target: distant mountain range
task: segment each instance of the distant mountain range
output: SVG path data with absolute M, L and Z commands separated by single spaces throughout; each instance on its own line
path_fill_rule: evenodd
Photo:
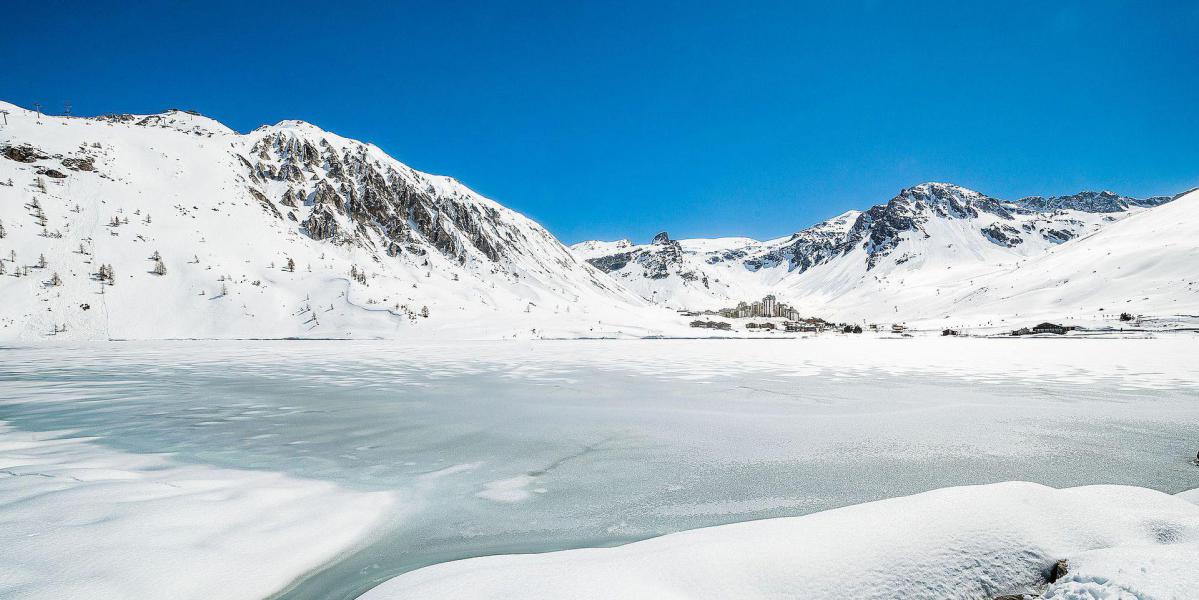
M 1104 318 L 1102 313 L 1126 311 L 1158 313 L 1197 312 L 1199 297 L 1196 244 L 1186 225 L 1199 216 L 1199 198 L 1158 197 L 1137 199 L 1105 191 L 1004 201 L 948 183 L 925 183 L 903 190 L 889 201 L 862 211 L 851 211 L 786 237 L 764 241 L 742 238 L 672 240 L 664 231 L 648 243 L 587 241 L 571 247 L 576 254 L 653 303 L 680 309 L 715 309 L 772 294 L 812 315 L 847 321 L 914 321 L 978 326 L 1041 317 Z

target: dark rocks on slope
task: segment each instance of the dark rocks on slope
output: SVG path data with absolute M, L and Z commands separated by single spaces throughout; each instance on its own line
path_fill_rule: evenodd
M 1008 225 L 1000 224 L 996 223 L 980 230 L 984 237 L 993 243 L 1001 246 L 1012 247 L 1019 245 L 1025 241 L 1020 236 L 1020 230 Z
M 90 157 L 84 158 L 64 158 L 61 162 L 64 167 L 78 171 L 95 171 L 94 158 Z
M 21 145 L 19 146 L 6 146 L 0 147 L 0 152 L 4 157 L 14 161 L 25 163 L 32 163 L 38 160 L 48 158 L 48 155 L 36 148 L 30 145 Z

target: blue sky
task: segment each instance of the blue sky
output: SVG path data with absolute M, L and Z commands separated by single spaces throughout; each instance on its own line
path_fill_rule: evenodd
M 38 101 L 55 113 L 69 100 L 77 114 L 192 108 L 243 131 L 293 117 L 375 144 L 417 169 L 451 176 L 544 224 L 566 242 L 627 237 L 642 241 L 665 228 L 675 237 L 742 235 L 765 238 L 783 235 L 841 212 L 885 201 L 905 186 L 928 180 L 951 181 L 1003 198 L 1104 188 L 1136 196 L 1172 194 L 1199 184 L 1199 2 L 837 2 L 523 2 L 261 3 L 242 2 L 131 3 L 22 3 L 5 6 L 0 24 L 0 98 L 26 106 Z

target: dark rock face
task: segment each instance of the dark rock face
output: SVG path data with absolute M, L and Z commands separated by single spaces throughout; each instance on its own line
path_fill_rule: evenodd
M 980 230 L 984 237 L 997 245 L 1008 247 L 1014 247 L 1020 244 L 1024 241 L 1020 236 L 1020 230 L 1008 225 L 996 223 Z
M 600 270 L 608 273 L 622 269 L 633 259 L 633 254 L 627 252 L 589 259 L 588 262 Z
M 25 163 L 32 163 L 41 159 L 50 158 L 46 154 L 30 145 L 22 145 L 18 146 L 6 146 L 0 147 L 0 152 L 4 157 L 14 161 Z
M 365 145 L 353 144 L 340 150 L 326 140 L 280 131 L 265 135 L 252 147 L 249 158 L 240 157 L 248 167 L 251 182 L 284 182 L 288 188 L 279 201 L 281 205 L 293 208 L 312 206 L 311 212 L 302 221 L 303 231 L 313 238 L 373 247 L 381 241 L 382 248 L 395 255 L 401 249 L 428 244 L 446 255 L 463 260 L 467 251 L 476 251 L 491 261 L 499 261 L 505 248 L 524 253 L 525 232 L 509 225 L 496 207 L 477 201 L 453 186 L 436 186 L 424 176 L 402 166 L 383 162 L 372 156 Z M 275 206 L 260 192 L 254 196 L 265 205 Z
M 325 204 L 318 204 L 312 211 L 309 216 L 302 224 L 305 231 L 312 238 L 318 240 L 323 240 L 333 238 L 338 234 L 338 227 L 336 219 L 333 214 L 333 209 Z
M 689 271 L 683 270 L 683 251 L 679 242 L 670 240 L 666 232 L 661 232 L 653 238 L 652 244 L 648 247 L 642 247 L 629 252 L 622 252 L 602 257 L 589 259 L 587 262 L 604 272 L 613 272 L 621 269 L 631 262 L 642 266 L 646 278 L 657 280 L 664 279 L 676 273 L 688 281 L 695 281 L 702 278 L 699 274 Z
M 269 200 L 262 192 L 254 188 L 249 188 L 248 190 L 252 197 L 253 197 L 258 201 L 265 211 L 280 219 L 284 218 L 279 210 Z
M 37 174 L 56 179 L 62 179 L 67 177 L 67 175 L 55 169 L 40 168 L 36 170 Z
M 1053 583 L 1064 577 L 1068 574 L 1069 564 L 1067 559 L 1061 559 L 1056 562 L 1050 570 L 1046 578 L 1049 583 Z
M 1043 229 L 1040 233 L 1044 239 L 1053 243 L 1058 244 L 1068 241 L 1074 238 L 1075 234 L 1071 231 L 1063 229 Z
M 929 237 L 922 226 L 934 217 L 953 219 L 977 218 L 981 213 L 989 213 L 1007 220 L 1013 219 L 1012 213 L 998 200 L 954 185 L 935 183 L 929 183 L 906 189 L 886 204 L 873 207 L 860 216 L 847 237 L 847 244 L 852 245 L 861 244 L 867 251 L 867 269 L 873 268 L 883 258 L 889 255 L 899 244 L 903 233 L 910 232 Z
M 63 158 L 61 162 L 64 167 L 78 171 L 95 171 L 94 158 L 90 157 L 80 158 L 69 158 Z
M 1139 199 L 1123 196 L 1107 191 L 1098 192 L 1090 191 L 1085 191 L 1069 196 L 1061 196 L 1043 197 L 1037 196 L 1022 198 L 1014 203 L 1020 207 L 1037 212 L 1050 212 L 1058 210 L 1074 210 L 1093 213 L 1113 213 L 1126 211 L 1131 207 L 1154 207 L 1172 201 L 1171 197 L 1154 197 L 1143 199 Z

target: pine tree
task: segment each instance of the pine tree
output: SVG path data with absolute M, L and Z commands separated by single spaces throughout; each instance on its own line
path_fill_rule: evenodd
M 44 255 L 45 254 L 40 254 L 39 256 L 38 263 L 38 267 L 41 268 L 45 268 L 48 264 Z
M 222 283 L 220 293 L 221 296 L 226 296 L 228 293 L 228 289 L 226 284 Z
M 6 269 L 5 265 L 3 261 L 0 261 L 0 275 L 2 275 L 6 274 Z
M 2 239 L 6 237 L 6 232 L 4 228 L 2 220 L 0 220 L 0 239 Z
M 427 306 L 422 306 L 422 308 L 420 312 L 420 316 L 424 318 L 428 318 L 429 316 L 429 310 Z
M 286 270 L 290 272 L 294 272 L 295 270 L 295 263 L 293 259 L 289 257 L 287 260 L 287 263 Z
M 162 276 L 166 274 L 166 268 L 164 264 L 160 258 L 154 262 L 156 263 L 152 272 L 157 275 Z
M 144 220 L 145 224 L 149 224 L 153 221 L 151 221 L 151 217 L 149 213 L 147 213 Z
M 62 281 L 59 276 L 57 272 L 54 272 L 50 281 L 50 285 L 53 287 L 57 287 L 61 285 Z
M 152 255 L 150 258 L 155 261 L 160 261 L 161 257 L 160 253 L 156 250 Z

